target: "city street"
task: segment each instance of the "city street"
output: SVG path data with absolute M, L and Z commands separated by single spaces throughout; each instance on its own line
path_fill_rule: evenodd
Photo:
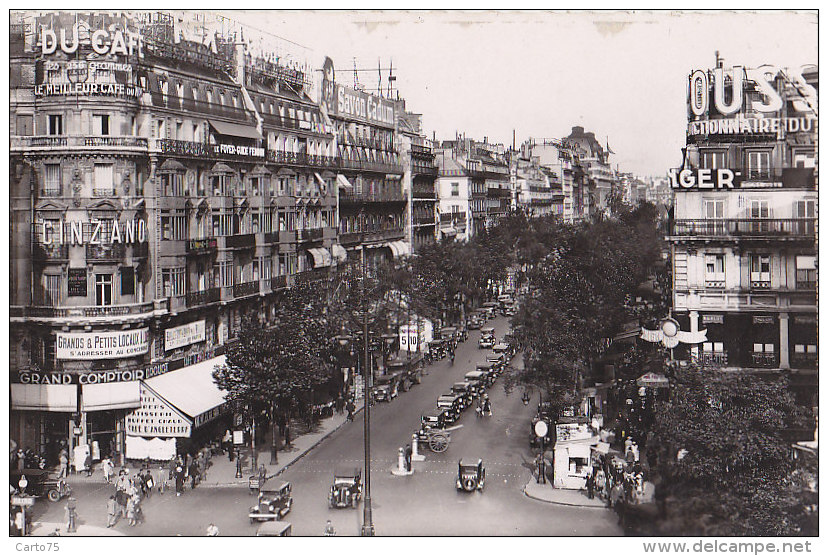
M 615 514 L 601 509 L 562 506 L 528 499 L 522 489 L 531 478 L 532 454 L 528 448 L 529 422 L 538 400 L 524 406 L 517 391 L 506 396 L 501 379 L 489 390 L 494 416 L 479 420 L 470 407 L 457 423 L 464 426 L 453 433 L 449 449 L 440 455 L 425 450 L 426 461 L 414 463 L 415 474 L 402 478 L 391 474 L 399 447 L 411 442 L 411 434 L 418 426 L 421 414 L 435 406 L 437 398 L 491 352 L 477 348 L 478 331 L 471 331 L 469 340 L 459 346 L 453 366 L 447 358 L 430 366 L 423 381 L 390 403 L 378 403 L 372 409 L 372 503 L 377 535 L 618 535 Z M 320 536 L 329 518 L 340 535 L 359 535 L 363 509 L 327 509 L 327 495 L 337 462 L 363 466 L 362 420 L 360 415 L 353 423 L 347 424 L 278 477 L 293 484 L 294 507 L 285 520 L 293 524 L 293 535 Z M 222 488 L 198 488 L 180 497 L 156 494 L 145 503 L 146 523 L 134 529 L 121 522 L 115 530 L 127 535 L 203 535 L 207 525 L 213 521 L 224 535 L 254 535 L 256 528 L 246 517 L 248 506 L 255 500 L 246 488 Z M 105 524 L 105 499 L 111 488 L 95 482 L 75 486 L 81 520 L 93 526 Z M 488 473 L 485 491 L 470 494 L 455 490 L 457 462 L 459 458 L 483 459 Z M 46 504 L 40 503 L 35 515 L 39 521 L 58 522 L 63 518 L 63 504 L 51 504 L 44 515 L 36 515 Z M 498 339 L 507 332 L 508 319 L 500 317 L 493 321 Z

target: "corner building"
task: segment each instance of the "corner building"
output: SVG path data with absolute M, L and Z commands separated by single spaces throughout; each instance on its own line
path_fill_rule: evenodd
M 761 72 L 745 68 L 698 70 L 689 79 L 687 144 L 683 168 L 671 170 L 671 183 L 675 196 L 675 214 L 669 239 L 672 245 L 674 314 L 684 330 L 707 330 L 707 341 L 690 351 L 702 364 L 741 370 L 778 369 L 791 374 L 792 384 L 802 404 L 816 406 L 817 375 L 817 259 L 816 245 L 817 223 L 816 107 L 817 67 L 781 69 L 764 67 Z
M 228 427 L 229 412 L 209 373 L 222 360 L 224 345 L 237 334 L 243 313 L 255 312 L 264 320 L 272 318 L 281 293 L 296 280 L 317 277 L 346 255 L 337 241 L 337 183 L 341 181 L 334 125 L 308 95 L 311 83 L 307 69 L 236 42 L 238 28 L 228 32 L 228 22 L 184 22 L 164 13 L 15 13 L 10 38 L 11 149 L 10 156 L 11 249 L 10 320 L 11 437 L 22 446 L 42 451 L 54 462 L 61 443 L 91 447 L 95 456 L 167 457 L 184 438 L 197 443 Z

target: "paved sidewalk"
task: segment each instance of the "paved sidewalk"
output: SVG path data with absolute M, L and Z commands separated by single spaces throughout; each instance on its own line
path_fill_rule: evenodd
M 81 537 L 122 536 L 126 536 L 123 533 L 110 528 L 81 524 L 77 526 L 77 531 L 73 533 L 68 533 L 66 524 L 46 522 L 35 522 L 32 526 L 29 536 L 41 537 L 50 536 L 58 529 L 60 537 L 70 537 L 74 536 Z
M 601 508 L 606 508 L 606 504 L 596 496 L 595 498 L 589 499 L 586 492 L 578 490 L 554 488 L 549 484 L 538 484 L 534 478 L 524 487 L 524 493 L 527 497 L 541 501 L 560 505 L 571 506 Z
M 269 444 L 257 447 L 258 466 L 264 465 L 267 470 L 267 477 L 271 478 L 278 475 L 310 451 L 330 435 L 343 426 L 347 426 L 346 413 L 340 415 L 335 413 L 332 417 L 323 419 L 311 433 L 303 433 L 299 430 L 291 429 L 293 434 L 300 433 L 292 439 L 291 447 L 278 452 L 278 463 L 270 464 L 271 457 Z M 205 478 L 199 483 L 199 487 L 221 487 L 247 485 L 249 477 L 253 474 L 248 451 L 242 454 L 243 471 L 240 479 L 236 478 L 236 460 L 230 462 L 226 454 L 213 456 Z M 104 484 L 104 476 L 97 464 L 90 478 L 83 472 L 70 474 L 66 481 L 71 485 L 86 483 L 97 483 Z M 357 404 L 355 415 L 362 411 L 362 404 Z M 127 466 L 132 474 L 139 469 L 134 466 Z M 352 426 L 360 426 L 360 419 L 356 417 Z M 116 467 L 115 478 L 120 468 Z M 164 464 L 165 474 L 167 468 Z M 167 488 L 173 488 L 172 484 Z

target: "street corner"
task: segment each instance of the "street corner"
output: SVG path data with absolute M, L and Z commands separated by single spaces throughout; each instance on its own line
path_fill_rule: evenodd
M 583 491 L 567 489 L 556 488 L 549 484 L 539 484 L 532 478 L 524 487 L 523 491 L 525 496 L 532 499 L 552 504 L 589 508 L 607 508 L 601 499 L 595 498 L 590 499 Z

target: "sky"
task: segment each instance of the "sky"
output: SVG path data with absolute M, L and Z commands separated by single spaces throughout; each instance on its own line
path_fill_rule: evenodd
M 359 11 L 223 11 L 222 15 L 305 46 L 312 67 L 320 68 L 326 54 L 334 60 L 338 83 L 353 84 L 353 57 L 361 69 L 393 64 L 397 89 L 411 112 L 423 113 L 424 132 L 440 139 L 452 139 L 458 131 L 472 138 L 511 145 L 513 129 L 518 144 L 529 137 L 563 137 L 580 124 L 616 153 L 609 160 L 621 170 L 644 175 L 662 175 L 680 162 L 686 124 L 686 82 L 691 70 L 714 68 L 717 49 L 727 65 L 754 67 L 765 64 L 789 67 L 818 63 L 816 12 L 708 12 L 648 11 L 629 12 Z M 376 71 L 359 75 L 369 87 L 376 86 Z

